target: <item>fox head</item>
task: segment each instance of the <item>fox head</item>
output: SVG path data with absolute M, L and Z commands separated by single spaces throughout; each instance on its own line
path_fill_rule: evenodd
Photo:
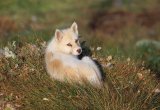
M 76 55 L 80 55 L 82 51 L 79 41 L 78 32 L 78 27 L 76 23 L 75 22 L 71 25 L 72 26 L 68 28 L 63 30 L 56 29 L 55 34 L 55 38 L 57 43 L 56 43 L 58 50 L 59 51 L 66 54 Z

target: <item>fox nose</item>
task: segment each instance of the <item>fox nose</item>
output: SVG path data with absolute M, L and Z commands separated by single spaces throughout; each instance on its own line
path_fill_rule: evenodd
M 83 51 L 81 49 L 77 49 L 77 51 L 79 54 Z

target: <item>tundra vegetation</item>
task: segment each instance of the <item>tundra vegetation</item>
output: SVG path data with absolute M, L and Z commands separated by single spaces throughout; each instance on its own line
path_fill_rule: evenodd
M 160 110 L 160 87 L 159 83 L 160 69 L 160 13 L 159 0 L 147 0 L 143 1 L 137 0 L 101 0 L 82 0 L 78 1 L 74 0 L 66 0 L 62 1 L 54 0 L 24 0 L 6 0 L 4 1 L 0 1 L 0 110 L 12 110 L 16 109 L 23 110 L 41 110 L 80 109 L 114 110 Z M 68 27 L 74 21 L 78 22 L 80 37 L 85 54 L 89 55 L 100 64 L 103 71 L 104 81 L 104 87 L 100 89 L 95 88 L 88 84 L 84 85 L 62 83 L 50 79 L 46 71 L 44 61 L 44 52 L 47 42 L 54 34 L 55 29 Z

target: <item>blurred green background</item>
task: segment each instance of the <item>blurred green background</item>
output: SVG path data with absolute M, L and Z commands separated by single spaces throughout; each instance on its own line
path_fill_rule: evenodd
M 79 27 L 79 32 L 82 37 L 82 40 L 86 40 L 88 44 L 94 47 L 99 46 L 104 47 L 101 55 L 105 55 L 109 53 L 119 55 L 124 55 L 131 56 L 137 58 L 143 57 L 144 59 L 151 60 L 152 64 L 158 60 L 158 65 L 156 62 L 156 69 L 159 64 L 160 27 L 160 0 L 147 0 L 143 1 L 137 0 L 81 0 L 79 1 L 73 0 L 24 0 L 7 0 L 3 1 L 0 1 L 0 47 L 5 46 L 9 41 L 26 42 L 30 42 L 34 43 L 37 39 L 41 39 L 47 41 L 53 36 L 56 28 L 64 28 L 70 26 L 75 20 Z M 141 47 L 140 51 L 137 50 L 136 43 L 141 42 L 138 48 Z M 147 39 L 147 44 L 145 43 Z M 153 58 L 155 60 L 152 62 Z

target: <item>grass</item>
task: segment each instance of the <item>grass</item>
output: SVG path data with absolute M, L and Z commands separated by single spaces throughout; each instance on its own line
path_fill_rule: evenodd
M 93 51 L 95 57 L 100 61 L 103 66 L 110 62 L 115 65 L 112 68 L 104 66 L 104 70 L 106 75 L 105 83 L 104 84 L 104 88 L 100 89 L 93 88 L 92 86 L 86 84 L 86 86 L 78 85 L 70 85 L 67 83 L 61 83 L 56 81 L 52 81 L 47 74 L 45 69 L 44 60 L 44 52 L 43 54 L 44 47 L 40 46 L 43 42 L 38 41 L 38 44 L 29 44 L 27 43 L 19 47 L 17 43 L 15 50 L 16 57 L 15 59 L 9 58 L 1 58 L 1 88 L 3 96 L 1 100 L 12 104 L 16 107 L 17 103 L 19 105 L 18 109 L 80 109 L 129 109 L 127 110 L 136 109 L 152 109 L 159 106 L 158 103 L 159 98 L 160 98 L 156 92 L 153 92 L 159 87 L 158 83 L 158 79 L 156 82 L 155 77 L 151 72 L 143 66 L 141 62 L 137 63 L 133 60 L 127 61 L 127 59 L 124 60 L 115 58 L 108 62 L 106 57 L 101 58 L 95 54 L 97 53 Z M 13 46 L 9 48 L 13 50 Z
M 155 47 L 155 45 L 149 44 L 148 47 L 143 46 L 139 48 L 136 47 L 136 42 L 143 39 L 147 39 L 155 41 L 159 41 L 159 23 L 150 27 L 146 27 L 135 23 L 116 30 L 114 34 L 110 34 L 106 33 L 107 29 L 106 27 L 93 30 L 88 26 L 93 16 L 102 11 L 115 12 L 119 10 L 135 14 L 143 12 L 145 10 L 154 10 L 159 1 L 155 0 L 154 1 L 146 0 L 145 2 L 136 0 L 132 1 L 124 0 L 122 7 L 116 7 L 112 6 L 112 1 L 108 0 L 107 2 L 100 2 L 96 0 L 92 1 L 80 1 L 66 0 L 62 1 L 48 0 L 45 1 L 39 0 L 34 1 L 30 0 L 23 1 L 19 0 L 15 0 L 11 1 L 8 0 L 0 2 L 0 33 L 1 31 L 0 40 L 0 52 L 6 47 L 11 51 L 12 51 L 15 58 L 7 58 L 0 53 L 0 104 L 0 109 L 9 110 L 13 108 L 23 110 L 27 110 L 29 109 L 34 110 L 67 109 L 71 110 L 80 109 L 114 110 L 160 110 L 160 95 L 159 91 L 160 89 L 159 80 L 156 75 L 159 74 L 159 48 Z M 90 49 L 92 54 L 89 54 L 101 64 L 103 69 L 105 78 L 104 81 L 104 87 L 100 89 L 95 88 L 88 84 L 84 85 L 61 83 L 57 81 L 51 80 L 45 69 L 44 58 L 44 51 L 46 47 L 46 42 L 54 35 L 54 31 L 57 27 L 62 28 L 69 26 L 73 21 L 77 21 L 81 36 L 81 41 L 86 41 L 86 48 Z M 102 47 L 102 49 L 97 52 L 96 47 Z M 109 56 L 113 56 L 110 60 Z

